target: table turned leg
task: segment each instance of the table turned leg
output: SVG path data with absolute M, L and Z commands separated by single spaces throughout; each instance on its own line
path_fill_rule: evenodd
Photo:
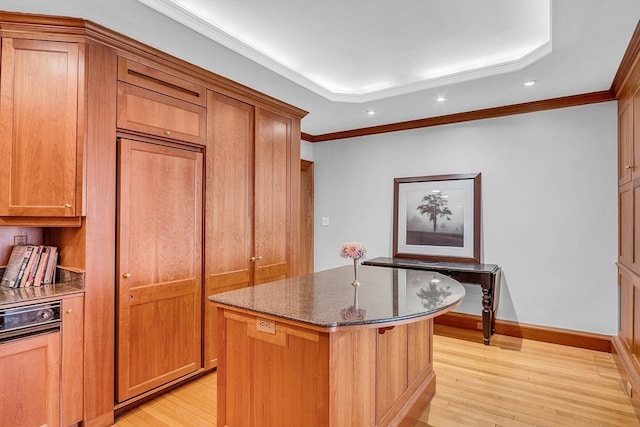
M 483 286 L 482 289 L 483 296 L 482 297 L 482 303 L 483 307 L 482 314 L 483 338 L 484 345 L 489 345 L 493 327 L 492 296 L 489 288 Z

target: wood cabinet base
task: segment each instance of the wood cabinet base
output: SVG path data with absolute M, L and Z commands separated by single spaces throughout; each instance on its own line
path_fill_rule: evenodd
M 308 325 L 282 319 L 270 318 L 225 306 L 218 308 L 219 342 L 218 375 L 218 425 L 232 427 L 338 426 L 377 427 L 413 425 L 415 418 L 430 401 L 435 393 L 435 376 L 432 366 L 432 319 L 418 319 L 413 323 L 384 327 L 373 325 L 325 330 Z

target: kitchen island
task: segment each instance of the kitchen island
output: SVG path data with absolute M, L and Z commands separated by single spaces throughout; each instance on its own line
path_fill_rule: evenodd
M 335 427 L 339 426 L 362 427 L 410 426 L 435 394 L 435 375 L 432 364 L 433 318 L 457 307 L 464 296 L 464 288 L 455 280 L 436 272 L 367 266 L 359 266 L 359 288 L 350 286 L 354 279 L 353 265 L 210 296 L 209 300 L 218 308 L 218 425 L 232 427 L 295 427 L 302 426 Z

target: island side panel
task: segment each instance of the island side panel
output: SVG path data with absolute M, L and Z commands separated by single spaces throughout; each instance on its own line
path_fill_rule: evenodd
M 380 327 L 373 325 L 322 332 L 316 327 L 271 317 L 265 319 L 260 315 L 225 306 L 218 308 L 219 335 L 218 388 L 218 424 L 222 427 L 317 427 L 362 426 L 391 427 L 410 426 L 435 395 L 435 376 L 432 363 L 432 345 L 433 319 L 417 319 L 413 322 L 394 326 Z M 267 322 L 258 327 L 257 319 L 263 319 Z
M 261 427 L 312 426 L 325 427 L 329 425 L 328 407 L 329 395 L 329 352 L 328 335 L 276 321 L 274 325 L 274 333 L 259 330 L 256 321 L 261 317 L 218 308 L 219 340 L 218 381 L 218 425 L 232 427 Z
M 379 328 L 377 338 L 377 364 L 376 371 L 377 379 L 376 426 L 381 427 L 394 426 L 413 426 L 417 418 L 435 394 L 435 375 L 432 364 L 432 345 L 433 319 L 431 318 L 389 328 Z
M 330 366 L 329 371 L 331 392 L 329 399 L 330 427 L 353 426 L 375 426 L 376 372 L 376 341 L 377 329 L 372 327 L 346 330 L 339 330 L 330 334 Z
M 376 414 L 376 420 L 384 422 L 393 417 L 398 411 L 397 405 L 402 403 L 400 399 L 407 390 L 409 381 L 408 374 L 408 324 L 387 328 L 379 328 L 377 336 L 377 376 L 376 387 L 377 391 Z

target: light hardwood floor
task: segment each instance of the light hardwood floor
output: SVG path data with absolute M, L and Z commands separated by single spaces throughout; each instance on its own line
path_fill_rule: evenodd
M 490 346 L 483 346 L 480 332 L 462 330 L 437 324 L 434 339 L 434 368 L 437 378 L 436 396 L 414 427 L 443 426 L 609 426 L 640 427 L 634 414 L 611 354 L 498 335 L 493 337 Z M 216 427 L 216 376 L 213 372 L 118 416 L 115 427 L 179 427 Z

